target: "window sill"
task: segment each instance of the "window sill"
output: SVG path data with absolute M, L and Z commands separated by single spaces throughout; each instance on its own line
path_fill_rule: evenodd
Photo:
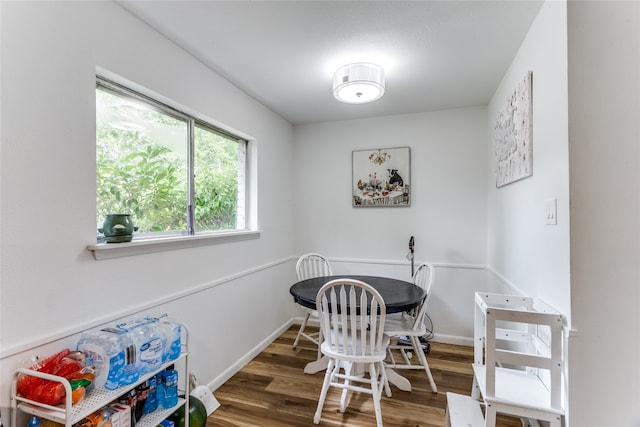
M 225 243 L 247 240 L 260 238 L 260 231 L 250 230 L 252 231 L 239 231 L 204 234 L 192 236 L 175 236 L 140 240 L 124 243 L 100 243 L 87 246 L 87 249 L 93 252 L 93 255 L 96 260 L 102 260 L 139 255 L 149 253 L 174 250 Z

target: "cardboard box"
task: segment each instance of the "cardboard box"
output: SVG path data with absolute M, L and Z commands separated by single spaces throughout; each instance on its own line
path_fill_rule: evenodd
M 119 412 L 120 427 L 131 427 L 131 409 L 129 406 L 120 404 L 113 404 L 109 407 Z

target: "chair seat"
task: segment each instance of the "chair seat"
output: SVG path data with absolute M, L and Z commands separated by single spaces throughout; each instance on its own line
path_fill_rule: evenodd
M 398 336 L 402 335 L 411 336 L 416 336 L 421 337 L 426 335 L 426 329 L 422 321 L 419 325 L 415 325 L 415 319 L 412 317 L 403 313 L 398 316 L 388 316 L 385 323 L 384 331 L 386 335 L 393 336 Z M 415 326 L 419 326 L 418 327 L 414 329 Z
M 386 334 L 383 338 L 382 345 L 379 351 L 372 353 L 368 351 L 366 354 L 362 354 L 358 352 L 356 354 L 352 354 L 352 344 L 346 351 L 341 348 L 337 351 L 331 348 L 328 342 L 324 341 L 321 346 L 321 352 L 327 357 L 351 362 L 364 363 L 383 361 L 386 357 L 386 349 L 389 344 L 390 338 Z M 356 343 L 356 349 L 360 349 L 361 341 L 358 339 Z M 365 346 L 367 350 L 369 350 L 369 346 Z

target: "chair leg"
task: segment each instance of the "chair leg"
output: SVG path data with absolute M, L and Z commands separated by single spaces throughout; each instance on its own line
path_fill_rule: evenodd
M 380 404 L 381 394 L 382 391 L 379 387 L 379 381 L 375 363 L 369 363 L 369 371 L 371 387 L 372 395 L 373 399 L 376 418 L 376 423 L 377 427 L 383 427 L 381 408 Z M 384 375 L 384 368 L 381 364 L 380 368 L 381 372 L 380 375 Z
M 415 336 L 412 336 L 411 339 L 414 351 L 416 353 L 419 360 L 421 364 L 424 368 L 426 373 L 433 393 L 437 393 L 437 387 L 436 385 L 429 367 L 427 359 L 423 351 L 419 341 L 419 338 Z
M 305 318 L 304 318 L 299 330 L 293 345 L 293 348 L 296 348 L 299 342 L 301 336 L 306 327 L 306 325 L 310 316 L 310 313 L 306 313 L 306 314 Z
M 395 357 L 391 348 L 391 346 L 388 346 L 387 349 L 388 358 L 390 362 L 391 365 L 396 365 Z
M 318 402 L 318 405 L 314 417 L 313 424 L 319 424 L 321 417 L 321 415 L 324 404 L 328 390 L 329 389 L 334 370 L 338 365 L 336 365 L 336 360 L 330 359 L 326 370 L 322 388 L 321 391 Z
M 485 427 L 496 427 L 496 412 L 491 405 L 487 404 L 485 410 Z
M 392 393 L 391 390 L 387 376 L 387 371 L 385 367 L 385 363 L 383 360 L 380 364 L 380 371 L 385 393 L 388 398 L 392 397 Z
M 344 413 L 345 412 L 348 405 L 349 394 L 349 390 L 345 388 L 345 389 L 342 390 L 341 395 L 340 403 L 340 407 L 339 409 L 340 413 Z
M 318 334 L 318 338 L 317 355 L 317 360 L 320 360 L 322 356 L 321 347 L 322 341 L 323 343 L 323 337 L 321 329 Z

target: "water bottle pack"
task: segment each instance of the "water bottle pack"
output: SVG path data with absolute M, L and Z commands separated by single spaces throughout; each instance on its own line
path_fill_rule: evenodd
M 140 375 L 157 370 L 165 362 L 178 359 L 181 349 L 181 328 L 179 323 L 171 319 L 166 314 L 158 318 L 149 316 L 133 318 L 124 322 L 113 324 L 101 329 L 87 331 L 82 334 L 77 346 L 78 350 L 84 352 L 86 359 L 86 365 L 94 366 L 96 373 L 94 386 L 111 390 L 134 383 L 139 379 Z
M 111 390 L 117 389 L 120 385 L 125 363 L 125 355 L 122 349 L 120 340 L 116 337 L 101 333 L 100 331 L 88 331 L 83 333 L 77 346 L 77 349 L 85 354 L 85 365 L 94 367 L 96 376 L 93 381 L 94 386 Z

